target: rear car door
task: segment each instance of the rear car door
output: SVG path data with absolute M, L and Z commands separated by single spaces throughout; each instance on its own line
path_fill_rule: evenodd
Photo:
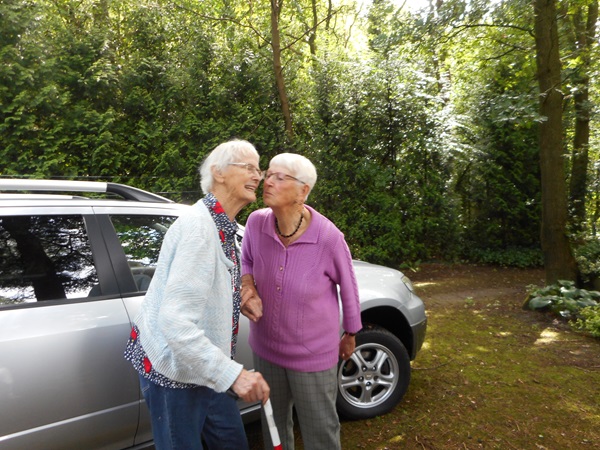
M 105 243 L 121 294 L 130 322 L 130 328 L 139 311 L 145 293 L 153 277 L 163 239 L 168 229 L 177 218 L 183 208 L 179 205 L 172 205 L 168 207 L 152 207 L 141 204 L 132 204 L 125 207 L 117 206 L 106 207 L 102 206 L 93 208 Z M 139 412 L 139 424 L 134 442 L 136 445 L 152 440 L 151 426 L 149 413 L 139 387 L 138 376 L 129 362 L 129 371 L 136 378 L 137 404 Z
M 130 323 L 97 221 L 90 206 L 44 205 L 0 207 L 0 449 L 42 448 L 47 449 L 123 448 L 132 446 L 138 424 L 139 406 L 139 388 L 130 364 L 122 357 L 129 331 Z

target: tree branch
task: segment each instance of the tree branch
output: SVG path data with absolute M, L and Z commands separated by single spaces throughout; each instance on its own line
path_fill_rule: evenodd
M 250 23 L 245 23 L 235 18 L 226 16 L 220 17 L 212 16 L 200 13 L 199 12 L 177 3 L 172 4 L 177 8 L 184 11 L 195 15 L 195 16 L 208 21 L 223 22 L 229 22 L 239 26 L 245 28 L 249 29 L 255 33 L 257 37 L 267 44 L 270 44 L 270 40 L 260 33 L 260 31 Z

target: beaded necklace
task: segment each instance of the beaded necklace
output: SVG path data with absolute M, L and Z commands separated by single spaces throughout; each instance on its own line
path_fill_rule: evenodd
M 295 235 L 298 231 L 303 221 L 304 214 L 301 211 L 301 216 L 299 221 L 294 231 L 290 234 L 286 235 L 282 234 L 278 226 L 278 221 L 276 217 L 275 218 L 275 225 L 276 231 L 278 235 L 284 238 L 289 238 Z

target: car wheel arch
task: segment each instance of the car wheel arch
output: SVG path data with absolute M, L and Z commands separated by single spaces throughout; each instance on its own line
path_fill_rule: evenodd
M 404 345 L 409 354 L 410 359 L 413 360 L 416 356 L 413 352 L 413 343 L 414 339 L 411 326 L 403 313 L 396 308 L 389 306 L 380 306 L 362 311 L 361 316 L 363 326 L 363 330 L 376 327 L 380 327 L 385 329 L 397 337 Z

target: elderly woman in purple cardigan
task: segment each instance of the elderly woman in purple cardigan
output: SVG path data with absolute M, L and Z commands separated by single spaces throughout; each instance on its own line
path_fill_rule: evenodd
M 357 284 L 349 249 L 342 233 L 331 221 L 304 203 L 317 179 L 316 169 L 308 159 L 298 154 L 282 153 L 273 158 L 265 175 L 263 199 L 268 207 L 254 212 L 248 217 L 242 249 L 242 313 L 251 320 L 249 341 L 255 356 L 255 366 L 269 384 L 276 424 L 285 450 L 294 449 L 293 418 L 292 411 L 295 406 L 305 449 L 340 449 L 340 425 L 335 406 L 337 391 L 337 358 L 348 359 L 355 349 L 355 334 L 362 328 Z M 266 449 L 273 448 L 263 419 L 263 435 Z M 344 331 L 340 340 L 340 303 L 338 299 L 338 287 L 341 300 Z

